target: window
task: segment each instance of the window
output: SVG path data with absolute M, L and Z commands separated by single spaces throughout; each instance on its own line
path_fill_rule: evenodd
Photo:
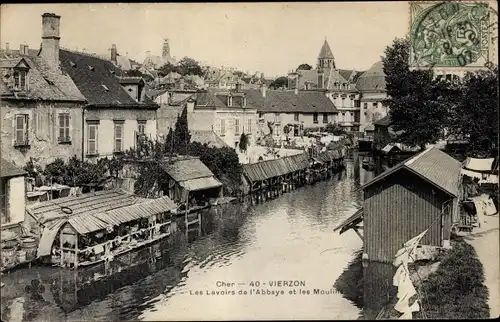
M 368 107 L 368 103 L 365 102 L 364 105 L 364 109 L 367 109 Z
M 297 121 L 298 123 L 299 119 L 299 113 L 294 113 L 294 121 Z
M 137 129 L 138 134 L 142 135 L 145 134 L 146 121 L 140 120 L 142 121 L 137 121 L 138 123 L 138 131 Z
M 313 113 L 313 123 L 318 123 L 318 113 Z
M 373 102 L 373 104 L 372 102 L 373 108 L 377 108 L 378 104 L 377 102 Z
M 345 97 L 342 97 L 342 107 L 345 107 Z
M 19 114 L 17 115 L 16 116 L 16 124 L 15 145 L 27 145 L 28 143 L 28 122 L 29 116 L 26 114 Z
M 323 123 L 328 123 L 328 114 L 327 113 L 323 113 Z
M 235 118 L 235 135 L 239 135 L 240 133 L 240 123 L 238 118 Z
M 280 127 L 279 125 L 275 125 L 275 136 L 280 136 L 281 134 Z
M 27 88 L 27 80 L 26 82 L 27 76 L 27 72 L 25 71 L 15 71 L 14 74 L 14 87 L 17 89 L 22 90 L 26 90 Z
M 354 100 L 354 107 L 358 107 L 359 109 L 360 105 L 360 101 L 358 100 Z
M 87 154 L 92 155 L 97 155 L 98 153 L 98 124 L 88 124 L 87 127 L 88 127 L 87 148 Z
M 252 133 L 252 121 L 253 121 L 252 119 L 248 119 L 247 122 L 247 133 Z
M 70 117 L 69 113 L 59 113 L 58 117 L 59 119 L 59 134 L 58 141 L 61 142 L 69 142 L 71 141 L 70 136 Z
M 123 122 L 115 122 L 114 127 L 114 151 L 115 153 L 119 153 L 123 152 Z
M 219 121 L 221 122 L 220 125 L 220 132 L 221 136 L 225 136 L 225 121 L 226 120 L 222 119 Z

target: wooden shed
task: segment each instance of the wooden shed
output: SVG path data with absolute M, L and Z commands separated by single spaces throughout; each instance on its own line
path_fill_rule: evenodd
M 459 221 L 460 177 L 460 162 L 435 147 L 432 147 L 384 172 L 360 188 L 364 194 L 363 208 L 336 228 L 342 233 L 351 228 L 362 229 L 358 225 L 363 221 L 364 258 L 373 261 L 390 263 L 394 260 L 394 256 L 406 241 L 428 229 L 421 242 L 424 245 L 443 247 L 449 246 L 452 223 Z

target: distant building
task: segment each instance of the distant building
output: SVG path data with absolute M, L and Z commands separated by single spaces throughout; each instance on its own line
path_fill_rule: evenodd
M 189 130 L 202 131 L 214 131 L 229 147 L 237 147 L 242 133 L 249 135 L 249 141 L 250 145 L 254 145 L 258 134 L 257 127 L 257 109 L 251 104 L 247 98 L 247 94 L 238 89 L 232 91 L 209 89 L 211 90 L 201 91 L 187 101 L 188 117 Z
M 164 39 L 164 41 L 162 49 L 162 56 L 153 55 L 152 56 L 150 51 L 147 52 L 147 55 L 143 63 L 143 67 L 150 70 L 154 70 L 158 69 L 164 65 L 168 63 L 175 65 L 177 64 L 177 62 L 174 57 L 171 56 L 170 51 L 169 39 Z
M 364 128 L 387 114 L 387 109 L 382 106 L 382 102 L 385 98 L 385 75 L 383 74 L 381 61 L 375 64 L 366 72 L 341 69 L 337 68 L 333 54 L 326 39 L 317 58 L 317 64 L 315 69 L 291 71 L 288 76 L 288 89 L 311 90 L 324 90 L 326 94 L 334 103 L 339 112 L 334 122 L 348 131 L 357 131 L 364 132 Z M 369 103 L 371 109 L 364 111 L 364 102 Z
M 262 86 L 260 90 L 245 90 L 249 103 L 256 107 L 259 118 L 259 128 L 262 129 L 262 134 L 266 134 L 269 123 L 273 128 L 273 137 L 280 137 L 284 135 L 284 127 L 288 125 L 291 127 L 289 135 L 291 137 L 303 135 L 305 129 L 315 129 L 326 128 L 327 125 L 335 120 L 339 112 L 333 102 L 326 96 L 324 91 L 299 91 L 298 89 L 294 91 L 268 90 L 266 86 Z
M 57 158 L 68 159 L 74 155 L 81 156 L 82 150 L 82 115 L 86 100 L 70 77 L 59 69 L 59 54 L 58 50 L 59 38 L 59 17 L 53 14 L 44 14 L 42 18 L 43 32 L 42 47 L 38 56 L 30 56 L 30 51 L 23 45 L 18 53 L 9 52 L 8 58 L 0 58 L 0 70 L 2 74 L 2 82 L 0 82 L 2 127 L 1 142 L 2 157 L 12 161 L 21 166 L 32 158 L 43 166 Z

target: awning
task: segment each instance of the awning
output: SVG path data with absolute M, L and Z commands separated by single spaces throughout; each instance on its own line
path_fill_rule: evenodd
M 37 257 L 47 256 L 51 254 L 51 250 L 54 240 L 62 225 L 68 221 L 62 218 L 51 222 L 48 226 L 44 227 L 40 240 L 37 252 Z
M 349 217 L 338 226 L 334 229 L 334 232 L 340 230 L 339 234 L 341 234 L 359 224 L 363 219 L 363 208 L 362 208 L 358 210 L 355 213 Z
M 493 158 L 482 159 L 474 158 L 470 158 L 470 157 L 466 159 L 464 167 L 467 169 L 475 171 L 487 172 L 491 172 L 493 169 L 493 167 L 495 159 Z
M 219 187 L 223 184 L 213 177 L 203 177 L 205 178 L 200 178 L 188 180 L 180 182 L 179 181 L 180 186 L 181 186 L 188 191 L 197 191 L 202 190 Z

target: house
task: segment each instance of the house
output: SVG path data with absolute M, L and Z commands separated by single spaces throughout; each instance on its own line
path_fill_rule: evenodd
M 272 126 L 273 130 L 273 137 L 278 138 L 287 133 L 284 133 L 286 125 L 290 130 L 288 136 L 293 137 L 302 136 L 304 129 L 316 129 L 325 128 L 327 124 L 334 121 L 338 111 L 333 102 L 326 96 L 324 92 L 316 91 L 300 91 L 296 89 L 295 91 L 267 90 L 267 86 L 261 86 L 261 90 L 247 90 L 243 91 L 247 94 L 249 104 L 256 107 L 259 118 L 259 128 L 262 129 L 262 133 L 266 133 L 268 126 Z
M 222 183 L 214 177 L 214 174 L 196 157 L 190 157 L 186 156 L 171 160 L 165 161 L 160 164 L 162 168 L 168 176 L 169 181 L 167 195 L 173 200 L 180 205 L 188 205 L 188 209 L 195 207 L 204 205 L 211 199 L 216 199 L 222 196 Z
M 200 91 L 194 96 L 187 101 L 187 109 L 189 131 L 214 131 L 229 147 L 238 147 L 242 132 L 248 135 L 250 145 L 254 145 L 258 134 L 257 129 L 257 110 L 247 97 L 248 94 L 238 88 L 234 90 L 227 90 L 209 89 L 204 91 Z
M 392 121 L 390 115 L 386 115 L 386 116 L 374 122 L 373 121 L 374 129 L 374 148 L 380 150 L 386 146 L 387 144 L 391 143 L 392 135 L 396 134 L 391 127 Z
M 145 59 L 143 62 L 142 67 L 148 70 L 155 70 L 160 68 L 164 65 L 169 63 L 174 65 L 178 64 L 174 56 L 173 58 L 170 53 L 169 39 L 165 38 L 163 43 L 162 52 L 162 56 L 152 55 L 150 51 L 148 51 Z
M 360 119 L 360 131 L 363 131 L 368 126 L 388 115 L 388 107 L 382 103 L 387 99 L 385 75 L 383 71 L 383 65 L 381 61 L 374 64 L 371 68 L 359 76 L 356 82 L 356 87 L 361 94 L 360 101 L 361 108 Z
M 335 229 L 343 232 L 351 228 L 356 231 L 360 229 L 359 224 L 363 221 L 364 258 L 373 261 L 391 263 L 396 253 L 405 242 L 428 229 L 420 244 L 438 247 L 449 247 L 452 224 L 459 222 L 459 202 L 461 198 L 460 177 L 461 163 L 435 147 L 431 147 L 384 172 L 360 188 L 364 195 L 363 207 Z
M 44 14 L 42 18 L 43 24 L 43 31 L 41 55 L 49 65 L 60 66 L 66 81 L 70 83 L 75 92 L 80 93 L 82 101 L 86 101 L 82 111 L 71 115 L 70 110 L 66 110 L 66 118 L 60 116 L 58 120 L 65 127 L 60 127 L 59 136 L 64 135 L 61 142 L 78 145 L 82 159 L 94 161 L 98 158 L 113 156 L 135 146 L 138 135 L 145 135 L 156 139 L 156 110 L 160 107 L 147 97 L 144 90 L 145 82 L 139 77 L 126 77 L 123 71 L 114 65 L 111 61 L 92 55 L 61 49 L 59 45 L 59 34 L 60 16 L 53 14 Z M 77 136 L 66 138 L 72 129 L 78 129 L 78 137 L 81 141 L 75 141 Z M 52 151 L 52 155 L 58 155 L 59 151 Z M 57 83 L 49 78 L 50 83 Z
M 24 222 L 25 206 L 26 201 L 25 182 L 25 178 L 26 172 L 21 168 L 6 160 L 2 157 L 0 160 L 0 205 L 1 219 L 0 226 L 2 234 L 8 230 L 19 233 L 19 225 Z
M 236 88 L 238 82 L 242 82 L 235 73 L 233 68 L 226 69 L 223 65 L 220 69 L 216 69 L 210 68 L 205 72 L 204 78 L 205 84 L 207 84 L 208 88 L 223 89 L 230 90 Z
M 291 71 L 288 75 L 288 89 L 311 90 L 324 90 L 326 94 L 332 101 L 339 112 L 336 118 L 335 122 L 347 131 L 363 132 L 365 127 L 380 118 L 387 114 L 387 110 L 381 103 L 386 98 L 385 85 L 385 75 L 382 68 L 382 62 L 375 63 L 369 70 L 361 72 L 353 70 L 337 68 L 334 56 L 327 40 L 325 39 L 317 59 L 316 69 Z
M 55 15 L 49 14 L 42 15 L 43 33 L 42 45 L 39 56 L 31 56 L 32 52 L 28 51 L 27 46 L 22 45 L 18 55 L 11 52 L 7 58 L 0 58 L 0 70 L 2 74 L 2 81 L 0 82 L 2 127 L 1 142 L 2 157 L 13 161 L 18 165 L 24 165 L 30 158 L 34 158 L 43 166 L 51 162 L 57 157 L 64 159 L 68 159 L 74 155 L 81 156 L 82 150 L 82 124 L 83 108 L 87 101 L 69 76 L 63 73 L 54 59 L 53 49 L 59 43 L 59 32 L 49 28 L 56 24 Z

